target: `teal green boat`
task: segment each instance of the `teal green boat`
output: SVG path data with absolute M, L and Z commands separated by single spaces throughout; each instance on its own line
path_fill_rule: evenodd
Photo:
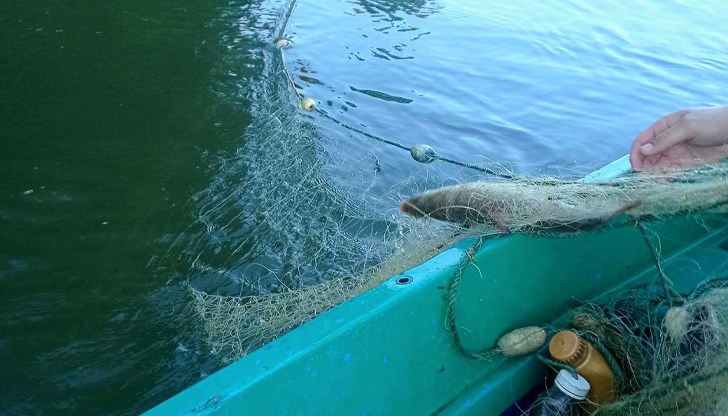
M 553 238 L 518 235 L 486 240 L 471 254 L 474 238 L 466 239 L 433 258 L 332 309 L 217 372 L 147 412 L 146 416 L 187 415 L 494 415 L 506 412 L 518 413 L 516 402 L 544 385 L 550 370 L 533 356 L 479 360 L 467 356 L 493 348 L 501 335 L 515 328 L 557 321 L 566 311 L 584 301 L 596 300 L 624 287 L 655 281 L 656 271 L 653 254 L 637 227 L 622 227 L 565 238 Z M 722 218 L 704 215 L 699 222 L 689 217 L 675 217 L 651 224 L 649 229 L 659 236 L 662 265 L 678 291 L 688 291 L 707 278 L 726 274 L 728 238 Z M 616 177 L 630 170 L 626 157 L 584 178 L 588 181 Z M 447 290 L 453 278 L 462 271 L 457 299 L 448 296 Z M 450 306 L 456 319 L 458 342 L 446 322 Z M 472 256 L 466 268 L 461 268 L 465 257 Z

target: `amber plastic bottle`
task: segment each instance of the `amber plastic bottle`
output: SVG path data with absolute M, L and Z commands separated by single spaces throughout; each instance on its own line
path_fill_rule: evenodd
M 551 340 L 549 346 L 550 355 L 556 360 L 568 364 L 574 368 L 578 374 L 585 378 L 591 387 L 587 396 L 589 401 L 599 404 L 611 402 L 616 398 L 616 386 L 614 376 L 604 357 L 593 345 L 572 331 L 563 331 L 554 335 Z

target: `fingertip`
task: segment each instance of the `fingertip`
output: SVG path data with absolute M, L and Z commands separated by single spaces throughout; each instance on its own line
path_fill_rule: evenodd
M 630 164 L 633 171 L 641 171 L 642 169 L 642 159 L 640 155 L 635 153 L 630 153 L 629 158 Z
M 649 142 L 648 143 L 641 145 L 639 149 L 640 153 L 641 153 L 645 155 L 650 155 L 654 153 L 655 149 L 655 147 L 653 143 Z

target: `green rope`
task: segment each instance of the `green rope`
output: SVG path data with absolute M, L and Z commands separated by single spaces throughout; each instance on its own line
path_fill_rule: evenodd
M 604 357 L 612 372 L 617 383 L 617 392 L 623 392 L 627 383 L 626 378 L 621 368 L 612 354 L 606 347 L 602 341 L 597 337 L 589 333 L 576 333 L 581 337 L 592 344 Z
M 487 360 L 498 354 L 497 348 L 492 349 L 481 352 L 472 352 L 467 350 L 462 343 L 457 326 L 455 316 L 455 310 L 459 286 L 461 282 L 462 276 L 467 266 L 475 261 L 474 255 L 482 245 L 484 240 L 482 237 L 477 237 L 470 245 L 465 252 L 461 259 L 457 269 L 452 278 L 449 284 L 447 296 L 446 315 L 446 327 L 453 335 L 455 346 L 460 353 L 469 358 L 477 360 Z
M 666 275 L 661 265 L 659 254 L 657 249 L 648 236 L 646 227 L 641 223 L 637 223 L 637 227 L 641 234 L 645 243 L 650 251 L 657 270 L 659 278 L 671 307 L 672 306 L 677 303 L 681 304 L 685 302 L 684 297 L 674 289 L 672 281 Z
M 562 362 L 551 359 L 542 354 L 536 354 L 536 359 L 548 366 L 560 370 L 565 370 L 569 372 L 572 376 L 576 378 L 578 374 L 576 370 L 571 366 Z

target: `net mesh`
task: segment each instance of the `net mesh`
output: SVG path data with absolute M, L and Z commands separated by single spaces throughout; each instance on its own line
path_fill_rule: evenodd
M 423 224 L 403 216 L 395 210 L 402 193 L 427 183 L 438 183 L 436 178 L 408 179 L 381 194 L 352 191 L 336 181 L 332 166 L 341 166 L 341 161 L 332 162 L 313 117 L 296 107 L 298 99 L 288 83 L 283 64 L 276 54 L 269 50 L 267 62 L 269 78 L 260 84 L 259 97 L 253 107 L 252 122 L 246 131 L 243 144 L 234 157 L 220 160 L 214 183 L 193 197 L 201 230 L 186 241 L 178 241 L 191 261 L 193 270 L 189 283 L 195 308 L 204 325 L 212 351 L 226 361 L 234 360 L 339 303 L 436 254 L 460 231 L 457 227 L 435 223 Z
M 728 377 L 728 288 L 718 287 L 690 297 L 685 303 L 668 308 L 665 304 L 666 299 L 648 295 L 646 291 L 634 290 L 623 294 L 607 306 L 590 305 L 576 312 L 571 319 L 572 325 L 600 335 L 625 371 L 626 385 L 623 395 L 614 402 L 600 407 L 596 413 L 600 415 L 722 415 L 728 413 L 728 403 L 725 399 L 725 387 Z M 725 286 L 725 279 L 719 279 L 720 286 Z

